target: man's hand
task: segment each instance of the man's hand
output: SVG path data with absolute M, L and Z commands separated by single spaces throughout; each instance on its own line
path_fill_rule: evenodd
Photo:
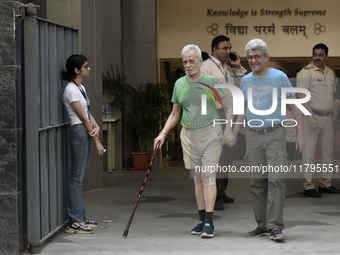
M 237 140 L 236 137 L 233 132 L 225 132 L 221 139 L 223 144 L 224 145 L 228 145 L 229 147 L 233 147 L 236 143 Z
M 304 149 L 306 145 L 304 136 L 303 135 L 299 135 L 299 133 L 296 138 L 296 142 L 295 143 L 296 147 L 295 149 L 299 151 L 300 154 Z
M 233 52 L 236 56 L 237 54 L 237 59 L 234 61 L 229 58 L 228 57 L 230 65 L 234 68 L 240 68 L 241 66 L 240 56 L 236 53 L 238 52 Z
M 153 147 L 155 151 L 158 142 L 160 142 L 159 148 L 161 148 L 164 142 L 166 136 L 165 135 L 163 132 L 159 132 L 161 133 L 154 139 L 154 145 Z
M 312 116 L 309 116 L 309 120 L 311 129 L 314 131 L 318 130 L 318 122 L 315 116 L 314 115 L 310 115 Z

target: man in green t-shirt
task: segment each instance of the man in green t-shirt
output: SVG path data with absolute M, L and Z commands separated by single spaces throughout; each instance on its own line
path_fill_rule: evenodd
M 185 167 L 193 173 L 195 184 L 195 194 L 199 215 L 199 222 L 197 226 L 191 230 L 191 234 L 200 235 L 203 237 L 213 237 L 215 232 L 212 218 L 213 214 L 216 197 L 216 174 L 218 164 L 222 149 L 222 144 L 226 144 L 231 147 L 236 143 L 236 138 L 233 133 L 230 125 L 230 121 L 233 117 L 232 112 L 232 105 L 222 89 L 214 87 L 219 83 L 215 77 L 201 72 L 200 68 L 202 61 L 201 52 L 198 46 L 190 44 L 183 48 L 182 53 L 183 65 L 187 75 L 181 78 L 176 81 L 172 97 L 173 107 L 172 111 L 163 129 L 154 141 L 154 148 L 159 141 L 161 148 L 166 135 L 177 123 L 181 119 L 182 130 L 181 131 L 181 142 Z M 228 122 L 223 135 L 221 125 L 215 125 L 214 120 L 220 119 L 216 109 L 216 101 L 220 102 L 226 114 L 225 118 Z M 183 112 L 181 117 L 182 108 Z

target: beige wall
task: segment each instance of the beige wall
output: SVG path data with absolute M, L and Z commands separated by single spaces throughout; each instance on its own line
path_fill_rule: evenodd
M 207 32 L 207 27 L 215 23 L 218 25 L 218 35 L 226 35 L 230 37 L 232 42 L 233 50 L 237 51 L 241 56 L 245 56 L 245 52 L 244 47 L 248 41 L 254 38 L 260 38 L 267 42 L 270 48 L 270 53 L 271 57 L 302 57 L 311 56 L 311 50 L 314 45 L 320 42 L 324 43 L 330 48 L 329 56 L 340 56 L 340 50 L 339 43 L 340 35 L 338 27 L 340 22 L 340 4 L 338 0 L 286 0 L 282 1 L 276 0 L 258 0 L 254 1 L 244 0 L 232 1 L 212 0 L 208 1 L 204 0 L 176 0 L 168 1 L 158 0 L 158 58 L 173 58 L 180 57 L 180 50 L 187 44 L 192 43 L 196 44 L 204 51 L 211 53 L 210 45 L 214 35 Z M 224 11 L 235 10 L 248 11 L 248 15 L 242 18 L 235 16 L 221 16 L 207 17 L 207 9 L 212 9 L 215 11 Z M 289 25 L 306 26 L 306 34 L 308 38 L 301 33 L 295 35 L 283 33 L 281 26 L 286 26 Z M 289 8 L 292 12 L 291 15 L 281 17 L 275 16 L 260 16 L 261 9 L 276 10 L 284 10 Z M 226 34 L 226 29 L 225 27 L 227 23 L 237 26 L 248 26 L 247 35 L 233 34 Z M 304 10 L 326 10 L 326 16 L 309 16 L 303 17 L 294 15 L 295 9 Z M 256 32 L 253 26 L 272 26 L 273 22 L 275 25 L 275 34 L 270 33 L 266 34 Z M 317 36 L 314 32 L 314 26 L 317 21 L 326 27 L 326 31 Z M 252 10 L 257 11 L 257 15 L 251 15 Z

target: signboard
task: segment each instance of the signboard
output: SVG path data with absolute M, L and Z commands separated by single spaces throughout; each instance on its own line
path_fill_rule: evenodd
M 281 1 L 271 1 L 259 0 L 250 2 L 246 0 L 241 0 L 230 2 L 215 0 L 208 1 L 202 0 L 182 0 L 164 1 L 158 0 L 158 58 L 178 58 L 183 47 L 190 43 L 198 44 L 202 51 L 211 52 L 211 40 L 218 35 L 225 35 L 230 37 L 233 49 L 242 56 L 246 55 L 244 48 L 248 41 L 255 38 L 263 39 L 270 46 L 270 57 L 311 57 L 311 50 L 314 45 L 321 42 L 326 44 L 330 48 L 329 56 L 340 56 L 340 47 L 336 44 L 340 39 L 337 26 L 340 22 L 340 5 L 337 0 L 326 0 L 321 2 L 316 0 L 304 1 L 289 0 Z

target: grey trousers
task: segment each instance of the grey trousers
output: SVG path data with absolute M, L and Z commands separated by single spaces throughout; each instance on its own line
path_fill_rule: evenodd
M 285 194 L 285 174 L 280 171 L 263 172 L 259 170 L 250 171 L 251 197 L 255 218 L 260 228 L 264 230 L 270 230 L 276 227 L 282 230 L 284 228 L 283 213 Z M 246 150 L 247 154 L 246 161 L 246 165 L 251 167 L 252 166 L 288 166 L 286 147 L 286 132 L 285 128 L 281 127 L 272 132 L 265 134 L 258 134 L 248 129 L 246 133 Z

